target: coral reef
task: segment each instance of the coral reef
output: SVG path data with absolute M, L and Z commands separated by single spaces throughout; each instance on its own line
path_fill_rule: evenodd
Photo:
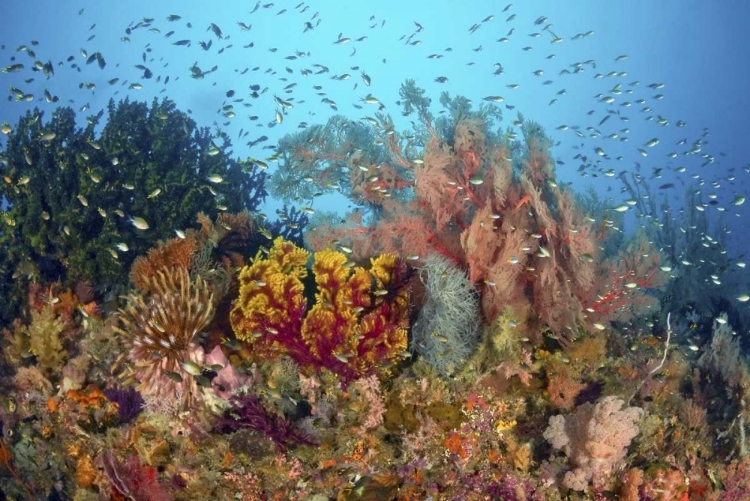
M 9 142 L 8 191 L 14 197 L 0 242 L 10 253 L 0 257 L 0 275 L 31 278 L 0 287 L 0 293 L 12 292 L 0 343 L 0 496 L 12 499 L 169 499 L 364 500 L 666 500 L 745 500 L 750 467 L 747 434 L 750 375 L 743 337 L 748 314 L 714 293 L 711 304 L 662 314 L 659 307 L 679 301 L 659 294 L 671 262 L 683 252 L 699 263 L 701 241 L 683 236 L 680 251 L 645 228 L 628 237 L 613 230 L 627 221 L 595 196 L 582 197 L 556 183 L 549 139 L 540 126 L 519 116 L 513 129 L 499 130 L 500 108 L 443 93 L 440 114 L 413 80 L 400 89 L 404 111 L 417 116 L 412 130 L 401 134 L 382 110 L 358 124 L 340 116 L 282 139 L 273 186 L 284 198 L 312 200 L 324 192 L 343 191 L 357 207 L 344 217 L 316 212 L 311 207 L 283 208 L 274 223 L 253 211 L 245 197 L 251 160 L 233 165 L 216 141 L 226 135 L 199 130 L 169 103 L 111 105 L 110 120 L 97 140 L 92 127 L 75 132 L 69 111 L 45 124 L 28 117 Z M 41 173 L 55 173 L 73 207 L 49 206 L 42 178 L 27 168 L 36 162 Z M 67 148 L 55 138 L 42 145 L 36 135 L 56 127 Z M 143 161 L 143 144 L 155 150 L 154 165 Z M 124 170 L 133 176 L 132 191 L 116 175 Z M 642 197 L 636 202 L 655 215 L 659 208 Z M 647 188 L 640 177 L 631 187 L 639 197 Z M 146 230 L 135 227 L 137 216 L 155 225 Z M 683 276 L 706 278 L 697 265 Z M 132 292 L 123 292 L 129 262 Z M 155 217 L 163 210 L 174 211 L 175 219 Z M 21 227 L 41 215 L 32 231 Z M 182 200 L 171 186 L 185 188 Z
M 406 329 L 408 321 L 409 297 L 406 266 L 393 255 L 384 255 L 372 259 L 370 269 L 347 265 L 349 259 L 343 252 L 329 251 L 316 252 L 312 269 L 317 287 L 314 305 L 308 310 L 303 281 L 307 274 L 308 252 L 278 237 L 266 257 L 259 253 L 250 265 L 240 272 L 240 294 L 231 313 L 232 326 L 238 338 L 250 344 L 255 357 L 265 358 L 288 354 L 305 369 L 325 368 L 350 380 L 369 374 L 399 360 L 406 348 Z

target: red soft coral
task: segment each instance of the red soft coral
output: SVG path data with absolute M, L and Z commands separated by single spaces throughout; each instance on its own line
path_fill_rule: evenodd
M 161 487 L 157 479 L 157 469 L 141 465 L 137 455 L 130 455 L 124 463 L 120 462 L 111 451 L 105 451 L 102 455 L 104 470 L 115 491 L 126 498 L 141 501 L 172 501 L 173 497 Z

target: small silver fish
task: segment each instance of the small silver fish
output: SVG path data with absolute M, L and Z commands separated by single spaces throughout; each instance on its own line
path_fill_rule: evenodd
M 195 363 L 191 361 L 187 360 L 182 362 L 182 368 L 189 374 L 195 376 L 202 374 L 202 370 L 200 366 Z
M 146 220 L 140 217 L 130 217 L 129 222 L 136 228 L 140 230 L 145 230 L 149 229 L 149 225 Z

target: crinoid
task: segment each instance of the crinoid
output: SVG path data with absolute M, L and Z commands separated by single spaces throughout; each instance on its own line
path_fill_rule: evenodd
M 214 313 L 213 297 L 210 286 L 198 276 L 194 281 L 183 267 L 161 269 L 149 279 L 149 292 L 145 294 L 131 293 L 126 307 L 120 310 L 120 327 L 115 328 L 116 332 L 126 337 L 132 344 L 130 359 L 134 362 L 133 375 L 140 383 L 137 389 L 146 397 L 180 400 L 180 407 L 185 408 L 193 402 L 198 392 L 196 381 L 184 368 L 193 364 L 201 365 L 205 354 L 194 338 L 210 323 Z

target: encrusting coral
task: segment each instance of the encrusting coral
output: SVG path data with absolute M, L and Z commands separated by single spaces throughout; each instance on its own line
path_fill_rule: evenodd
M 231 323 L 237 337 L 251 344 L 254 355 L 260 358 L 273 358 L 287 352 L 304 370 L 324 367 L 348 380 L 357 379 L 398 360 L 406 349 L 409 301 L 410 295 L 407 287 L 408 273 L 405 265 L 394 255 L 385 254 L 371 260 L 371 270 L 349 265 L 347 256 L 341 252 L 326 250 L 316 253 L 312 269 L 317 287 L 314 305 L 308 310 L 303 281 L 307 275 L 308 252 L 281 238 L 277 237 L 266 259 L 259 253 L 251 265 L 244 267 L 240 274 L 240 294 L 231 313 Z

